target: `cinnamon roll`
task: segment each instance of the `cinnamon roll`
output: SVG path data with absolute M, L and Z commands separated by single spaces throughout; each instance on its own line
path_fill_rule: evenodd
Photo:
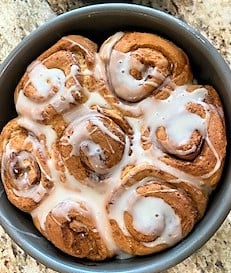
M 46 140 L 43 134 L 36 135 L 31 131 L 21 125 L 20 125 L 18 117 L 9 122 L 4 128 L 1 134 L 0 141 L 1 176 L 9 200 L 18 208 L 26 212 L 31 212 L 38 206 L 51 190 L 54 185 L 54 181 L 52 181 L 47 163 L 50 158 L 46 148 Z
M 99 261 L 114 257 L 126 258 L 135 255 L 145 255 L 162 251 L 178 243 L 190 233 L 198 221 L 204 216 L 211 192 L 217 187 L 224 166 L 226 150 L 226 129 L 222 103 L 214 87 L 193 84 L 193 77 L 188 58 L 184 52 L 171 42 L 154 34 L 135 32 L 118 32 L 103 43 L 98 52 L 95 43 L 84 37 L 77 35 L 70 35 L 62 38 L 54 45 L 38 57 L 28 68 L 15 90 L 15 102 L 18 116 L 5 126 L 0 136 L 0 159 L 2 180 L 10 202 L 23 211 L 30 213 L 33 223 L 40 232 L 59 249 L 75 257 Z
M 100 55 L 103 61 L 105 62 L 108 79 L 116 96 L 128 102 L 137 102 L 152 94 L 155 94 L 161 91 L 162 94 L 168 90 L 174 88 L 174 85 L 181 85 L 186 84 L 192 81 L 192 75 L 188 59 L 184 52 L 171 42 L 156 35 L 148 33 L 132 32 L 125 33 L 119 32 L 105 41 L 100 50 Z
M 220 100 L 213 88 L 209 86 L 197 86 L 194 85 L 186 87 L 181 95 L 182 96 L 187 93 L 194 97 L 201 93 L 201 97 L 187 102 L 185 105 L 185 109 L 178 108 L 178 113 L 175 114 L 172 119 L 172 124 L 174 124 L 174 130 L 166 122 L 155 130 L 156 138 L 158 144 L 164 152 L 164 156 L 160 159 L 167 164 L 194 176 L 200 178 L 210 187 L 214 187 L 219 180 L 224 162 L 224 158 L 226 146 L 224 118 L 221 108 Z
M 57 114 L 62 114 L 71 107 L 86 101 L 87 97 L 86 88 L 88 91 L 94 88 L 94 79 L 93 72 L 95 56 L 97 45 L 88 39 L 84 37 L 76 35 L 70 35 L 60 39 L 58 42 L 36 59 L 28 68 L 18 85 L 15 92 L 15 101 L 17 112 L 22 115 L 26 116 L 38 121 L 49 120 Z
M 121 127 L 110 118 L 95 111 L 90 111 L 87 115 L 77 118 L 71 123 L 68 126 L 63 133 L 58 144 L 59 149 L 65 164 L 71 174 L 79 181 L 86 183 L 90 180 L 94 180 L 97 182 L 101 180 L 121 161 L 124 152 L 126 139 L 125 134 Z
M 109 257 L 113 256 L 113 252 L 110 252 L 98 231 L 97 226 L 94 220 L 94 215 L 92 215 L 91 211 L 84 202 L 73 201 L 69 200 L 64 200 L 56 205 L 49 213 L 46 218 L 45 227 L 45 234 L 48 239 L 57 247 L 68 254 L 80 258 L 86 258 L 97 261 L 98 260 L 103 260 Z
M 152 166 L 146 165 L 138 166 L 131 170 L 125 177 L 122 184 L 113 194 L 109 202 L 108 211 L 113 233 L 113 237 L 117 245 L 124 251 L 134 255 L 143 255 L 158 252 L 178 242 L 190 232 L 196 222 L 198 212 L 190 196 L 183 190 L 170 184 L 172 177 L 168 174 L 160 171 Z

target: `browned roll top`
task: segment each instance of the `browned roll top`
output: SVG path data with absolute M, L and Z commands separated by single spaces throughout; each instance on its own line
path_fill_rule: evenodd
M 42 135 L 38 136 L 35 135 L 27 129 L 18 125 L 17 119 L 12 119 L 4 128 L 1 134 L 0 143 L 1 165 L 2 169 L 1 174 L 3 183 L 9 199 L 16 207 L 26 212 L 30 212 L 37 207 L 53 187 L 54 181 L 51 181 L 49 169 L 46 163 L 49 158 L 46 148 L 42 143 L 42 142 L 46 141 Z
M 187 104 L 187 110 L 191 113 L 195 114 L 203 118 L 208 115 L 206 127 L 208 131 L 204 134 L 197 130 L 193 131 L 190 138 L 187 143 L 178 147 L 174 145 L 163 127 L 158 128 L 156 132 L 157 141 L 166 154 L 160 159 L 168 165 L 173 166 L 180 170 L 198 177 L 201 177 L 208 186 L 212 187 L 216 186 L 221 174 L 222 167 L 224 163 L 224 156 L 226 148 L 225 129 L 223 114 L 219 112 L 220 106 L 221 108 L 220 100 L 215 90 L 210 86 L 205 86 L 208 93 L 204 101 L 207 105 L 192 103 Z M 191 85 L 187 87 L 187 92 L 193 92 L 202 86 Z M 209 110 L 205 108 L 209 106 Z
M 20 81 L 15 92 L 15 102 L 17 106 L 17 111 L 23 115 L 29 116 L 35 120 L 43 120 L 48 121 L 58 114 L 62 114 L 74 106 L 87 100 L 87 96 L 84 91 L 86 87 L 89 91 L 94 88 L 95 82 L 93 72 L 95 61 L 95 54 L 97 49 L 97 45 L 88 39 L 78 35 L 70 35 L 65 37 L 64 37 L 42 54 L 28 67 L 26 72 Z M 30 109 L 30 106 L 34 106 L 35 102 L 37 105 L 36 109 Z
M 69 125 L 64 132 L 58 144 L 58 148 L 69 171 L 77 180 L 87 184 L 88 178 L 93 178 L 96 182 L 100 181 L 100 177 L 107 175 L 113 167 L 114 167 L 120 162 L 123 155 L 125 144 L 125 134 L 118 124 L 116 123 L 110 118 L 96 112 L 91 113 L 85 117 L 78 119 Z
M 110 221 L 112 228 L 114 239 L 117 245 L 124 251 L 134 255 L 144 255 L 157 252 L 169 247 L 169 240 L 173 245 L 178 236 L 185 237 L 192 229 L 198 218 L 198 211 L 196 205 L 193 200 L 193 196 L 182 188 L 172 184 L 173 177 L 167 173 L 162 172 L 149 165 L 145 164 L 132 168 L 124 177 L 123 182 L 119 188 L 112 194 L 108 207 Z M 128 204 L 122 207 L 119 204 L 127 194 Z M 143 205 L 143 213 L 148 215 L 147 217 L 139 216 Z M 162 210 L 160 205 L 166 208 Z M 122 216 L 123 224 L 121 224 L 121 218 Z
M 68 254 L 80 258 L 86 258 L 97 261 L 98 260 L 103 260 L 113 255 L 107 248 L 98 231 L 94 218 L 84 203 L 72 202 L 67 200 L 63 202 L 58 204 L 48 215 L 46 219 L 45 228 L 45 234 L 54 245 L 61 249 Z
M 114 90 L 116 96 L 129 102 L 137 102 L 152 94 L 162 91 L 162 93 L 173 89 L 175 84 L 180 85 L 186 84 L 192 81 L 192 75 L 188 59 L 183 51 L 171 42 L 156 35 L 148 33 L 132 32 L 128 32 L 123 35 L 114 45 L 108 56 L 107 71 L 112 90 Z M 107 40 L 100 50 L 104 52 L 104 47 L 111 42 Z

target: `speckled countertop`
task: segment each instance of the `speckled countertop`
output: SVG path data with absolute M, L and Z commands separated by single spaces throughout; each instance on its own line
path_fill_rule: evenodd
M 155 0 L 157 1 L 134 0 L 133 3 L 146 5 L 163 10 L 185 21 L 200 31 L 203 35 L 209 39 L 222 55 L 231 68 L 231 0 Z M 34 29 L 51 18 L 59 14 L 71 9 L 80 7 L 94 1 L 54 0 L 1 0 L 0 11 L 0 64 L 13 48 L 26 36 Z M 223 224 L 213 237 L 198 251 L 180 264 L 169 270 L 163 273 L 231 273 L 231 212 Z M 47 268 L 29 256 L 11 240 L 0 226 L 0 273 L 55 273 L 55 271 Z

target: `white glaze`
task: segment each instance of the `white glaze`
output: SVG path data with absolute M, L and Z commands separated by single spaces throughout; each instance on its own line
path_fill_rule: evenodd
M 150 77 L 155 78 L 163 82 L 165 78 L 161 74 L 156 67 L 147 66 L 138 61 L 130 52 L 126 53 L 123 53 L 116 50 L 112 50 L 110 58 L 109 69 L 110 80 L 113 88 L 117 96 L 127 101 L 137 101 L 145 97 L 158 87 L 158 83 L 155 82 L 147 79 Z M 131 68 L 135 69 L 141 73 L 142 77 L 141 79 L 135 79 L 130 73 Z M 153 88 L 150 90 L 145 89 L 145 85 L 151 85 Z
M 106 69 L 105 64 L 103 60 L 97 52 L 95 55 L 95 63 L 93 71 L 94 78 L 99 81 L 102 80 L 106 83 L 108 82 L 106 74 Z
M 71 48 L 76 46 L 80 48 L 84 53 L 85 51 L 85 54 L 90 56 L 91 54 L 91 52 L 87 49 L 89 48 L 84 47 L 80 42 L 79 44 L 76 40 L 72 40 L 71 37 L 65 36 L 67 37 L 62 37 L 62 40 L 68 41 L 70 44 L 69 48 L 67 49 L 71 49 Z
M 72 103 L 76 104 L 75 100 L 72 93 L 80 94 L 82 88 L 77 80 L 76 75 L 78 68 L 76 65 L 72 65 L 70 74 L 66 76 L 62 70 L 57 68 L 55 70 L 54 68 L 48 69 L 44 64 L 40 62 L 36 62 L 31 68 L 30 72 L 28 73 L 29 79 L 24 88 L 25 89 L 30 82 L 35 88 L 37 95 L 42 97 L 42 100 L 40 102 L 36 102 L 32 99 L 28 97 L 24 94 L 24 90 L 20 90 L 16 103 L 16 109 L 18 113 L 29 118 L 36 120 L 44 120 L 42 115 L 45 109 L 50 105 L 55 109 L 57 113 L 61 113 L 70 107 L 71 102 Z M 76 82 L 69 88 L 66 87 L 66 81 L 72 77 Z M 55 86 L 56 91 L 53 90 Z M 40 77 L 36 77 L 37 74 Z
M 104 42 L 100 48 L 99 55 L 102 60 L 104 63 L 108 63 L 110 59 L 113 48 L 118 41 L 123 37 L 124 33 L 122 32 L 118 32 L 116 33 L 110 37 Z
M 59 173 L 53 167 L 53 163 L 49 161 L 52 171 L 52 176 L 57 182 L 52 194 L 48 196 L 41 205 L 32 212 L 32 216 L 38 219 L 42 228 L 45 229 L 45 224 L 46 218 L 49 212 L 56 208 L 56 213 L 59 213 L 59 215 L 65 215 L 64 211 L 61 211 L 62 206 L 61 203 L 78 203 L 71 206 L 72 207 L 77 208 L 79 203 L 83 203 L 88 211 L 87 213 L 92 217 L 96 224 L 97 229 L 107 246 L 111 251 L 115 251 L 116 249 L 111 233 L 110 228 L 107 217 L 105 203 L 107 195 L 101 193 L 77 181 L 74 177 L 70 175 L 67 169 L 65 173 L 68 183 L 76 186 L 69 188 L 67 184 L 60 183 L 59 178 Z M 70 208 L 68 205 L 64 205 L 64 210 L 66 211 Z M 57 207 L 60 209 L 57 212 Z M 80 212 L 84 210 L 81 209 Z
M 71 144 L 73 148 L 71 153 L 70 156 L 73 155 L 79 155 L 79 147 L 80 149 L 82 143 L 88 140 L 91 140 L 90 134 L 87 128 L 88 125 L 90 124 L 94 125 L 105 134 L 112 139 L 118 142 L 122 143 L 122 142 L 119 137 L 112 132 L 104 125 L 102 120 L 103 116 L 94 111 L 89 111 L 88 115 L 82 117 L 74 121 L 66 128 L 67 136 L 64 135 L 61 139 L 61 143 Z M 74 132 L 70 135 L 67 133 L 71 131 L 73 131 Z M 91 131 L 92 135 L 93 131 Z M 122 129 L 121 132 L 122 134 Z
M 57 204 L 52 210 L 52 215 L 59 218 L 59 217 L 66 218 L 66 220 L 70 222 L 71 220 L 68 215 L 70 211 L 72 209 L 76 211 L 82 215 L 85 216 L 89 216 L 89 212 L 86 210 L 85 205 L 84 203 L 75 202 L 71 200 L 66 200 Z M 84 209 L 83 207 L 84 205 Z
M 94 142 L 89 140 L 86 140 L 82 142 L 80 146 L 82 151 L 87 157 L 90 164 L 96 173 L 101 174 L 103 174 L 108 171 L 106 167 L 105 160 L 106 162 L 106 157 L 104 152 L 99 144 L 95 144 Z
M 89 97 L 87 101 L 84 104 L 84 106 L 88 108 L 88 109 L 93 106 L 100 106 L 104 108 L 108 108 L 110 109 L 111 107 L 109 103 L 105 100 L 103 96 L 102 96 L 97 92 L 92 92 Z
M 50 125 L 48 125 L 44 126 L 44 125 L 29 119 L 30 118 L 24 117 L 20 117 L 17 122 L 18 122 L 18 125 L 24 128 L 33 134 L 37 137 L 45 136 L 45 143 L 42 143 L 42 140 L 39 141 L 44 145 L 42 146 L 46 146 L 51 153 L 53 146 L 57 138 L 56 132 L 54 131 Z M 34 146 L 35 149 L 39 148 L 37 143 L 37 147 Z M 32 144 L 35 145 L 35 144 L 36 143 Z
M 196 186 L 200 186 L 201 181 L 197 178 L 171 167 L 166 165 L 157 158 L 164 153 L 155 146 L 147 150 L 143 150 L 140 144 L 142 126 L 146 125 L 150 128 L 151 132 L 155 132 L 156 128 L 161 125 L 166 127 L 172 139 L 176 142 L 183 143 L 187 141 L 194 129 L 198 129 L 202 134 L 205 134 L 206 126 L 206 122 L 194 114 L 187 112 L 186 107 L 187 103 L 192 102 L 200 103 L 208 93 L 204 88 L 190 93 L 186 91 L 186 87 L 180 87 L 166 100 L 161 101 L 149 98 L 137 104 L 143 119 L 133 118 L 127 118 L 128 121 L 132 128 L 134 133 L 132 141 L 132 155 L 128 157 L 129 142 L 127 138 L 124 156 L 118 166 L 112 170 L 111 175 L 107 180 L 107 187 L 102 191 L 94 190 L 82 185 L 66 172 L 65 174 L 72 186 L 70 189 L 59 182 L 52 194 L 44 201 L 42 205 L 33 212 L 33 216 L 37 216 L 43 228 L 47 214 L 62 201 L 68 200 L 72 200 L 76 202 L 82 201 L 87 204 L 91 203 L 91 212 L 94 216 L 97 224 L 97 228 L 109 247 L 117 252 L 115 245 L 112 238 L 105 208 L 105 205 L 112 189 L 119 186 L 121 182 L 120 177 L 121 172 L 124 166 L 128 165 L 145 163 L 157 166 L 162 170 L 193 184 Z M 90 97 L 88 103 L 72 111 L 72 113 L 65 115 L 65 119 L 70 122 L 70 126 L 76 129 L 73 131 L 78 132 L 79 143 L 75 138 L 75 134 L 67 140 L 73 145 L 73 153 L 80 146 L 80 142 L 86 141 L 86 137 L 88 133 L 85 126 L 78 127 L 81 122 L 90 118 L 98 126 L 108 135 L 118 141 L 118 138 L 102 126 L 102 123 L 95 117 L 98 113 L 91 110 L 87 110 L 88 106 L 94 103 L 94 99 Z M 155 242 L 146 244 L 151 247 L 157 244 L 162 243 L 172 244 L 180 239 L 179 225 L 177 223 L 177 217 L 170 216 L 169 221 L 174 218 L 174 225 L 170 225 L 163 234 Z M 111 217 L 115 217 L 124 233 L 128 234 L 123 222 L 122 212 L 127 207 L 129 211 L 131 201 L 134 197 L 134 191 L 132 198 L 127 197 L 123 199 L 117 207 L 117 212 L 111 213 Z M 183 114 L 187 116 L 184 119 L 185 128 L 177 131 L 171 130 L 171 120 L 176 112 L 177 108 L 180 114 L 176 115 L 180 121 Z M 141 202 L 138 206 L 138 213 L 134 212 L 135 216 L 134 224 L 137 230 L 143 229 L 147 234 L 150 227 L 147 219 L 146 225 L 139 226 L 139 221 L 136 215 L 138 215 L 140 210 L 147 205 L 145 200 L 144 204 Z M 89 156 L 93 156 L 95 161 L 95 155 L 100 151 L 98 146 L 92 143 L 88 143 L 89 147 Z M 53 165 L 52 161 L 49 161 L 50 169 L 53 169 L 52 179 L 59 181 L 59 175 Z M 104 101 L 99 94 L 92 93 L 96 101 L 104 103 Z M 169 210 L 168 206 L 161 204 L 162 213 Z M 152 228 L 159 230 L 163 222 Z M 148 202 L 149 206 L 153 202 L 162 203 L 156 200 Z M 152 141 L 155 142 L 155 134 L 152 134 Z M 193 125 L 186 126 L 193 119 Z M 159 115 L 153 110 L 154 109 L 158 110 Z M 166 114 L 162 109 L 168 109 Z M 173 237 L 174 230 L 178 230 Z M 99 162 L 95 162 L 95 167 Z M 169 238 L 167 234 L 172 234 Z M 106 233 L 103 227 L 106 227 Z M 75 190 L 73 191 L 73 185 Z
M 204 137 L 206 132 L 206 120 L 197 115 L 186 110 L 187 103 L 200 103 L 205 98 L 207 94 L 207 90 L 204 88 L 198 89 L 193 92 L 186 92 L 186 86 L 182 86 L 176 88 L 167 99 L 163 100 L 157 100 L 153 98 L 148 98 L 140 104 L 143 109 L 144 117 L 144 121 L 151 130 L 151 135 L 155 135 L 157 128 L 161 126 L 165 127 L 169 138 L 173 143 L 179 146 L 188 142 L 193 131 L 197 129 Z
M 74 155 L 75 156 L 80 156 L 80 149 L 84 153 L 91 165 L 95 172 L 99 174 L 104 174 L 109 172 L 108 168 L 106 164 L 106 157 L 102 149 L 99 144 L 94 143 L 92 140 L 91 135 L 94 131 L 89 132 L 87 128 L 89 124 L 94 125 L 101 131 L 110 138 L 120 143 L 124 144 L 119 137 L 107 128 L 104 124 L 102 119 L 103 117 L 102 115 L 93 110 L 89 110 L 89 111 L 85 116 L 81 116 L 81 118 L 75 120 L 66 128 L 65 132 L 60 141 L 63 145 L 72 145 L 72 150 L 67 159 Z M 112 154 L 116 153 L 108 140 L 108 145 L 111 150 Z M 119 130 L 120 134 L 124 135 L 123 134 L 122 130 Z M 71 134 L 68 132 L 72 132 Z
M 58 90 L 64 87 L 65 79 L 66 78 L 64 73 L 61 69 L 53 68 L 49 69 L 41 63 L 38 62 L 28 74 L 31 83 L 39 94 L 40 96 L 45 97 L 45 98 L 49 96 L 49 93 L 55 92 L 53 90 L 54 87 L 58 89 Z
M 40 184 L 33 186 L 28 189 L 24 190 L 16 190 L 14 189 L 13 191 L 17 196 L 25 198 L 29 198 L 33 200 L 34 202 L 39 203 L 44 197 L 47 192 L 47 190 L 43 187 L 41 183 Z
M 39 178 L 40 172 L 43 172 L 43 176 L 49 176 L 43 169 L 38 159 L 35 155 L 23 150 L 23 146 L 21 151 L 17 151 L 8 143 L 5 148 L 3 155 L 2 162 L 2 170 L 8 169 L 11 175 L 11 178 L 17 187 L 12 189 L 15 195 L 19 197 L 29 198 L 36 202 L 40 202 L 43 198 L 47 192 L 47 191 L 40 182 L 38 178 Z M 29 167 L 37 167 L 38 169 L 37 177 L 38 181 L 31 181 L 27 169 Z M 39 148 L 43 154 L 43 152 L 40 143 L 36 142 L 36 138 L 31 140 L 27 140 Z M 16 178 L 15 173 L 19 169 L 24 172 Z M 33 185 L 32 182 L 37 182 Z M 37 166 L 33 165 L 36 164 Z M 2 173 L 3 176 L 3 170 Z M 1 178 L 4 179 L 4 177 Z
M 141 233 L 149 235 L 154 234 L 159 237 L 158 242 L 160 241 L 167 244 L 171 245 L 175 243 L 181 239 L 182 235 L 180 219 L 175 213 L 172 207 L 166 203 L 163 199 L 158 198 L 146 197 L 141 197 L 139 201 L 132 207 L 131 214 L 133 217 L 133 224 L 135 229 Z M 151 246 L 152 244 L 149 243 L 145 245 Z
M 124 212 L 127 211 L 132 215 L 133 219 L 133 225 L 136 230 L 146 235 L 156 234 L 159 238 L 151 242 L 143 243 L 145 246 L 152 247 L 161 243 L 165 243 L 171 245 L 180 240 L 182 237 L 181 225 L 179 217 L 175 214 L 174 210 L 163 200 L 159 198 L 153 197 L 146 197 L 139 196 L 136 190 L 138 186 L 148 183 L 149 179 L 153 179 L 148 177 L 128 188 L 126 188 L 120 196 L 116 196 L 116 200 L 114 202 L 110 207 L 109 217 L 112 219 L 115 219 L 123 233 L 127 236 L 131 236 L 126 226 L 124 219 Z
M 203 186 L 203 179 L 208 178 L 215 173 L 221 164 L 219 156 L 207 134 L 207 128 L 210 116 L 209 111 L 213 106 L 203 103 L 208 91 L 204 88 L 200 88 L 192 92 L 187 92 L 187 86 L 176 87 L 166 100 L 158 100 L 153 97 L 144 99 L 137 103 L 118 102 L 120 107 L 132 113 L 134 117 L 125 117 L 133 130 L 133 138 L 126 137 L 124 153 L 120 162 L 113 169 L 107 170 L 101 159 L 105 156 L 100 146 L 92 141 L 86 126 L 89 120 L 99 128 L 105 134 L 116 141 L 122 142 L 117 136 L 104 126 L 103 122 L 99 119 L 101 115 L 95 110 L 89 110 L 90 107 L 95 105 L 112 109 L 106 99 L 95 89 L 93 93 L 84 90 L 89 99 L 82 105 L 78 105 L 68 112 L 70 103 L 75 103 L 71 91 L 79 92 L 83 90 L 75 75 L 92 75 L 98 80 L 104 80 L 107 85 L 107 73 L 113 75 L 110 80 L 117 95 L 126 100 L 136 100 L 146 97 L 142 85 L 149 85 L 158 90 L 169 83 L 169 78 L 164 78 L 155 67 L 147 67 L 131 57 L 131 53 L 122 53 L 113 49 L 114 45 L 119 41 L 124 34 L 119 32 L 104 43 L 100 50 L 99 54 L 95 54 L 96 64 L 93 72 L 86 69 L 80 72 L 78 65 L 72 65 L 70 74 L 65 76 L 61 69 L 47 69 L 43 63 L 35 62 L 28 68 L 29 81 L 26 85 L 31 83 L 42 97 L 48 100 L 37 104 L 25 95 L 22 89 L 19 93 L 16 106 L 18 112 L 22 116 L 17 123 L 38 137 L 45 136 L 45 142 L 41 144 L 46 146 L 48 154 L 47 165 L 49 172 L 45 175 L 56 184 L 51 192 L 32 213 L 32 216 L 38 218 L 41 228 L 45 230 L 45 223 L 48 213 L 52 211 L 53 215 L 66 217 L 69 222 L 68 213 L 70 209 L 77 209 L 81 214 L 93 217 L 97 229 L 109 249 L 119 254 L 120 250 L 116 246 L 112 236 L 106 206 L 113 192 L 120 187 L 122 182 L 121 173 L 124 167 L 130 165 L 153 165 L 157 168 L 174 176 L 171 182 L 184 181 L 198 187 Z M 136 192 L 136 186 L 150 182 L 148 177 L 126 189 L 110 207 L 109 217 L 115 219 L 125 235 L 129 234 L 124 222 L 124 211 L 128 211 L 133 217 L 133 224 L 136 230 L 148 234 L 155 233 L 160 237 L 154 242 L 143 244 L 149 247 L 162 243 L 171 245 L 180 240 L 182 235 L 179 218 L 171 207 L 161 199 L 150 197 L 146 198 L 138 196 Z M 157 144 L 155 132 L 161 126 L 165 127 L 170 142 L 177 146 L 187 143 L 194 131 L 198 130 L 209 146 L 217 161 L 213 170 L 201 177 L 194 176 L 167 165 L 160 160 L 164 153 Z M 71 155 L 79 155 L 79 147 L 83 149 L 95 171 L 100 174 L 107 172 L 108 176 L 94 187 L 83 184 L 75 179 L 64 166 L 64 172 L 56 169 L 57 156 L 53 150 L 57 137 L 55 132 L 50 126 L 31 120 L 42 120 L 42 113 L 49 104 L 53 106 L 58 113 L 66 112 L 62 116 L 69 125 L 66 130 L 74 129 L 74 133 L 69 137 L 63 135 L 61 142 L 72 145 Z M 39 184 L 37 188 L 33 187 L 26 191 L 13 190 L 17 196 L 32 198 L 36 202 L 40 202 L 45 193 L 45 189 Z M 202 105 L 206 112 L 206 117 L 202 118 L 195 114 L 188 112 L 186 108 L 188 103 L 196 103 Z M 142 79 L 136 80 L 129 73 L 132 66 L 142 73 Z M 64 38 L 71 43 L 70 47 L 78 46 L 88 54 L 91 54 L 79 44 L 68 38 Z M 141 138 L 153 145 L 145 151 L 141 145 Z M 65 83 L 72 77 L 76 84 L 67 90 Z M 1 168 L 5 168 L 6 155 L 13 151 L 7 146 Z M 145 139 L 141 132 L 143 128 L 149 128 L 150 136 Z M 160 86 L 148 80 L 149 75 L 161 82 Z M 33 147 L 45 153 L 40 143 L 34 142 Z M 197 147 L 193 146 L 186 154 L 192 152 Z M 80 207 L 81 202 L 86 207 L 86 211 Z M 54 86 L 59 90 L 56 94 L 53 89 Z M 31 135 L 29 134 L 27 141 L 31 141 Z M 61 156 L 57 159 L 63 164 Z M 65 176 L 65 183 L 60 179 Z M 153 216 L 158 215 L 158 222 Z M 129 155 L 130 143 L 132 152 Z M 112 155 L 117 152 L 111 149 Z M 104 66 L 109 63 L 109 67 Z
M 4 162 L 8 162 L 12 179 L 15 183 L 16 184 L 19 191 L 29 190 L 27 189 L 31 186 L 31 182 L 29 178 L 28 173 L 26 170 L 30 163 L 32 162 L 32 165 L 35 160 L 36 160 L 34 156 L 29 153 L 25 151 L 22 151 L 18 154 L 16 150 L 14 151 L 11 147 L 10 149 L 10 144 L 8 143 L 5 149 L 4 158 Z M 23 174 L 18 174 L 19 170 L 23 170 Z M 20 176 L 16 179 L 17 174 Z

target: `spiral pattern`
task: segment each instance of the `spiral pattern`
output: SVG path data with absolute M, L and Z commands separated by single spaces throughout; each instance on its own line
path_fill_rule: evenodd
M 170 42 L 156 35 L 152 34 L 132 32 L 121 35 L 115 34 L 115 38 L 111 37 L 101 46 L 101 56 L 107 61 L 107 72 L 111 86 L 117 96 L 122 99 L 128 102 L 137 102 L 145 98 L 150 95 L 161 91 L 162 93 L 168 89 L 172 89 L 173 84 L 182 85 L 191 82 L 192 76 L 187 56 L 185 54 L 182 50 Z M 111 42 L 112 44 L 109 52 L 108 46 Z
M 100 235 L 98 231 L 91 212 L 88 208 L 87 205 L 82 202 L 73 201 L 65 200 L 54 207 L 49 213 L 46 220 L 45 228 L 48 239 L 65 252 L 73 256 L 81 258 L 87 258 L 93 260 L 102 260 L 112 255 L 107 248 Z
M 156 132 L 156 137 L 158 142 L 166 153 L 161 159 L 164 162 L 168 165 L 176 167 L 186 173 L 201 177 L 209 186 L 213 187 L 217 182 L 221 174 L 220 172 L 223 161 L 223 156 L 225 152 L 226 146 L 224 139 L 225 131 L 223 116 L 219 112 L 219 98 L 215 94 L 215 90 L 209 86 L 203 87 L 193 86 L 189 86 L 187 92 L 193 93 L 202 90 L 206 91 L 206 96 L 203 101 L 192 101 L 186 104 L 185 107 L 188 112 L 191 115 L 190 120 L 193 116 L 193 123 L 192 120 L 189 126 L 197 124 L 197 128 L 191 128 L 190 133 L 182 142 L 181 140 L 182 145 L 176 145 L 163 127 L 158 128 Z M 185 115 L 181 123 L 182 116 L 179 120 L 176 113 L 176 122 L 183 125 L 185 121 Z M 183 126 L 184 128 L 188 126 L 188 124 Z M 175 128 L 179 128 L 176 125 Z
M 226 132 L 223 109 L 219 96 L 213 87 L 192 84 L 192 74 L 188 59 L 184 52 L 171 42 L 154 34 L 134 32 L 118 32 L 103 43 L 98 53 L 96 44 L 84 37 L 76 35 L 70 35 L 63 38 L 37 58 L 28 68 L 15 90 L 15 100 L 18 117 L 8 123 L 0 134 L 0 156 L 2 180 L 9 200 L 20 209 L 31 214 L 34 224 L 40 232 L 58 248 L 72 256 L 98 261 L 113 257 L 126 258 L 130 255 L 144 255 L 159 252 L 176 244 L 186 237 L 205 213 L 210 194 L 218 183 L 223 169 L 226 151 Z
M 111 119 L 96 112 L 90 112 L 90 114 L 83 117 L 79 120 L 77 119 L 68 126 L 64 132 L 62 137 L 60 138 L 59 147 L 62 157 L 71 174 L 78 180 L 84 182 L 88 177 L 95 178 L 97 183 L 100 179 L 100 175 L 101 177 L 111 172 L 109 171 L 120 162 L 123 155 L 125 144 L 125 135 L 121 128 Z
M 87 95 L 84 88 L 91 89 L 94 82 L 93 72 L 92 72 L 94 65 L 94 57 L 97 46 L 92 42 L 86 38 L 79 36 L 69 35 L 71 36 L 64 37 L 43 54 L 27 68 L 27 71 L 18 85 L 15 92 L 15 100 L 17 111 L 18 113 L 36 120 L 49 120 L 57 114 L 62 114 L 71 107 L 87 100 Z
M 133 168 L 125 178 L 121 186 L 113 194 L 109 202 L 108 208 L 110 221 L 112 227 L 114 239 L 120 248 L 129 253 L 135 255 L 143 255 L 156 252 L 166 248 L 175 243 L 181 238 L 186 236 L 191 230 L 195 224 L 198 213 L 194 205 L 190 196 L 184 191 L 170 184 L 172 182 L 164 179 L 170 179 L 169 175 L 161 173 L 151 166 L 145 165 Z
M 2 132 L 1 137 L 2 138 L 0 150 L 1 150 L 1 164 L 2 168 L 1 175 L 9 200 L 17 207 L 26 212 L 30 212 L 37 207 L 53 187 L 53 181 L 51 181 L 49 169 L 46 164 L 49 159 L 46 149 L 42 143 L 43 142 L 42 137 L 40 138 L 24 128 L 19 126 L 16 119 L 8 123 Z

